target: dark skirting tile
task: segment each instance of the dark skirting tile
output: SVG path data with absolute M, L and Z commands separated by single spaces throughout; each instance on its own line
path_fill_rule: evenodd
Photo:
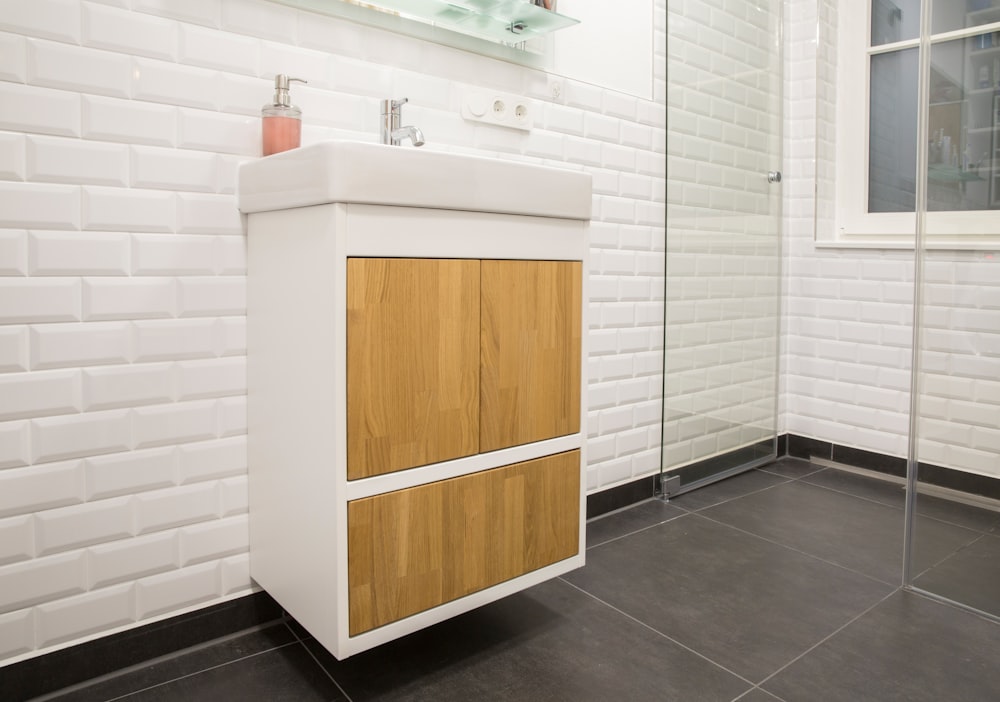
M 824 487 L 896 507 L 902 510 L 905 506 L 905 485 L 890 481 L 832 468 L 828 468 L 822 471 L 803 478 L 804 482 Z M 917 514 L 971 529 L 986 532 L 1000 524 L 1000 513 L 937 496 L 920 493 L 916 503 Z
M 701 513 L 713 519 L 894 585 L 901 583 L 902 569 L 904 515 L 902 510 L 800 481 L 794 481 L 710 508 Z M 923 544 L 916 561 L 918 568 L 925 568 L 974 540 L 980 534 L 971 530 L 918 516 L 917 525 Z
M 655 495 L 659 476 L 651 476 L 588 495 L 586 501 L 586 515 L 589 519 L 644 501 Z
M 155 659 L 144 666 L 126 670 L 77 687 L 55 697 L 58 702 L 91 702 L 95 700 L 109 700 L 174 680 L 283 646 L 296 641 L 294 634 L 281 622 L 256 631 L 251 631 L 221 639 L 209 644 Z
M 812 702 L 885 702 L 890 699 L 911 702 L 981 702 L 1000 699 L 1000 668 L 997 664 L 997 653 L 1000 649 L 1000 626 L 976 616 L 901 590 L 845 628 L 761 686 L 786 700 L 808 700 Z
M 824 470 L 824 468 L 807 460 L 803 459 L 788 457 L 784 457 L 773 463 L 762 466 L 757 470 L 767 473 L 775 474 L 786 478 L 799 479 Z
M 934 566 L 914 579 L 914 586 L 934 594 L 957 602 L 1000 618 L 1000 537 L 985 534 L 983 537 Z M 918 531 L 913 548 L 919 553 L 922 547 Z
M 626 509 L 596 518 L 588 522 L 586 528 L 586 540 L 588 548 L 683 515 L 685 511 L 658 498 L 653 498 Z
M 207 670 L 154 687 L 147 688 L 124 698 L 123 702 L 220 702 L 224 700 L 239 700 L 243 702 L 337 702 L 348 700 L 301 642 L 288 645 Z
M 833 444 L 829 442 L 790 434 L 787 437 L 787 455 L 799 458 L 808 459 L 815 456 L 819 458 L 832 459 Z
M 0 687 L 11 699 L 28 699 L 58 690 L 135 665 L 253 627 L 278 620 L 282 615 L 281 609 L 267 593 L 259 592 L 251 595 L 98 639 L 0 668 Z
M 788 478 L 757 470 L 751 470 L 681 495 L 670 500 L 670 504 L 692 511 L 703 509 L 739 497 L 775 486 L 788 481 Z
M 747 683 L 560 580 L 553 580 L 343 661 L 337 661 L 314 641 L 307 644 L 354 702 L 405 700 L 409 702 L 495 702 L 644 700 L 731 701 L 750 687 Z
M 834 444 L 832 448 L 832 460 L 837 463 L 880 472 L 899 477 L 905 477 L 907 469 L 907 460 L 903 458 Z
M 753 682 L 760 681 L 827 636 L 888 594 L 893 587 L 731 528 L 694 513 L 589 550 L 587 567 L 565 576 L 567 580 L 688 647 Z

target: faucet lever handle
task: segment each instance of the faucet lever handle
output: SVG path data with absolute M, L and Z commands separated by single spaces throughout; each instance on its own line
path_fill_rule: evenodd
M 408 102 L 408 97 L 404 97 L 397 100 L 393 100 L 392 105 L 393 109 L 397 109 Z

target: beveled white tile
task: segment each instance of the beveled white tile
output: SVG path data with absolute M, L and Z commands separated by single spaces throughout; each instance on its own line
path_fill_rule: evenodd
M 243 435 L 247 434 L 247 400 L 246 395 L 223 398 L 218 401 L 219 427 L 219 437 Z
M 30 559 L 36 555 L 34 544 L 34 521 L 32 515 L 21 515 L 0 520 L 0 566 Z
M 130 536 L 133 528 L 133 513 L 131 496 L 98 500 L 79 505 L 48 510 L 35 513 L 36 546 L 40 555 L 46 555 L 90 545 L 118 540 Z
M 26 276 L 28 272 L 28 259 L 27 255 L 28 249 L 28 238 L 26 230 L 10 229 L 0 229 L 0 276 Z
M 158 232 L 174 231 L 176 217 L 175 196 L 173 192 L 92 186 L 82 186 L 82 224 L 84 229 L 92 230 Z
M 131 156 L 131 185 L 135 187 L 183 191 L 216 192 L 218 184 L 219 163 L 217 155 L 200 151 L 191 151 L 143 146 L 134 146 L 130 148 Z
M 219 482 L 222 516 L 227 516 L 244 513 L 248 510 L 248 480 L 246 475 L 223 479 Z
M 233 196 L 218 194 L 178 193 L 178 231 L 182 233 L 197 234 L 211 234 L 238 235 L 243 233 L 243 224 Z
M 0 278 L 0 324 L 36 323 L 45 322 L 79 321 L 81 317 L 81 295 L 80 280 L 73 278 Z
M 174 61 L 177 56 L 177 26 L 175 22 L 116 8 L 92 4 L 83 4 L 82 13 L 82 43 L 87 46 L 105 49 L 126 54 L 135 54 Z
M 144 58 L 134 58 L 133 98 L 146 101 L 213 110 L 218 109 L 221 77 L 217 71 Z
M 245 115 L 231 115 L 214 112 L 181 108 L 179 114 L 179 132 L 178 147 L 205 150 L 220 153 L 259 156 L 262 152 L 260 117 Z
M 80 212 L 81 194 L 78 186 L 65 185 L 10 182 L 0 181 L 0 211 L 4 212 L 4 226 L 9 227 L 17 227 L 47 229 L 78 229 L 81 223 Z
M 229 595 L 238 593 L 242 591 L 249 591 L 253 584 L 250 577 L 249 562 L 249 554 L 242 554 L 223 559 L 220 564 L 222 583 L 222 595 Z
M 214 272 L 220 275 L 245 275 L 247 264 L 246 237 L 242 235 L 215 236 L 216 257 L 215 255 L 216 265 Z
M 247 386 L 246 375 L 246 358 L 242 356 L 200 360 L 181 361 L 177 363 L 178 381 L 178 400 L 186 400 L 231 396 L 245 394 Z
M 171 146 L 177 142 L 177 107 L 85 95 L 80 98 L 82 102 L 82 133 L 85 138 L 106 141 Z
M 0 469 L 15 468 L 28 465 L 30 461 L 29 425 L 27 421 L 0 422 Z M 4 503 L 0 498 L 0 504 Z M 7 473 L 2 475 L 11 475 Z
M 176 397 L 174 363 L 148 363 L 123 366 L 109 366 L 83 370 L 82 375 L 83 406 L 86 411 L 163 403 L 171 401 Z
M 140 534 L 169 529 L 189 524 L 214 520 L 220 516 L 220 500 L 219 487 L 216 482 L 211 481 L 185 486 L 145 492 L 134 497 L 136 508 L 136 524 Z
M 0 373 L 14 373 L 28 370 L 28 338 L 28 326 L 5 326 L 0 328 Z
M 222 27 L 229 32 L 276 40 L 290 44 L 295 44 L 296 13 L 293 9 L 258 0 L 222 0 Z
M 19 82 L 26 82 L 26 57 L 27 51 L 25 38 L 17 34 L 0 32 L 0 80 Z
M 236 476 L 247 473 L 247 446 L 246 435 L 227 438 L 186 444 L 178 448 L 179 459 L 179 478 L 181 483 L 188 483 L 204 481 L 210 479 Z
M 162 320 L 140 321 L 133 323 L 135 361 L 178 360 L 188 358 L 205 358 L 217 355 L 216 350 L 217 340 L 215 319 L 178 319 L 176 320 Z
M 229 317 L 218 320 L 220 340 L 220 355 L 226 356 L 233 355 L 246 355 L 246 317 Z
M 81 410 L 81 392 L 79 371 L 72 369 L 67 370 L 41 371 L 26 373 L 12 373 L 0 375 L 0 421 L 7 421 L 45 416 L 75 413 Z
M 217 436 L 217 422 L 215 402 L 211 400 L 202 400 L 136 408 L 131 411 L 136 448 L 140 448 L 207 440 Z
M 154 574 L 176 569 L 179 565 L 178 548 L 178 533 L 174 531 L 164 532 L 124 539 L 91 547 L 86 550 L 90 583 L 90 588 L 102 588 L 119 582 L 134 581 Z
M 243 315 L 246 311 L 246 282 L 243 277 L 229 276 L 218 276 L 216 277 L 186 277 L 178 280 L 179 290 L 179 317 Z
M 132 274 L 141 276 L 150 275 L 209 275 L 215 272 L 217 253 L 217 244 L 213 237 L 198 235 L 170 234 L 137 234 L 132 236 Z
M 224 557 L 245 553 L 249 550 L 249 532 L 247 515 L 243 514 L 228 518 L 180 528 L 180 547 L 181 565 L 186 566 L 209 560 L 217 560 Z
M 84 278 L 83 303 L 84 319 L 88 321 L 113 320 L 150 319 L 176 316 L 176 284 L 174 278 L 147 277 L 115 278 L 95 278 Z
M 31 275 L 42 276 L 99 275 L 110 276 L 125 276 L 129 274 L 129 238 L 127 234 L 86 232 L 46 232 L 34 231 L 28 236 L 30 271 Z
M 128 148 L 123 145 L 98 143 L 65 138 L 42 136 L 28 136 L 26 146 L 26 179 L 37 182 L 72 183 L 124 186 L 128 184 Z
M 76 0 L 36 0 L 32 2 L 22 2 L 18 0 L 4 0 L 0 6 L 0 29 L 21 33 L 31 36 L 45 37 L 65 42 L 78 43 L 80 36 L 80 21 L 81 3 Z
M 87 458 L 84 463 L 87 496 L 89 500 L 133 494 L 150 490 L 169 487 L 174 484 L 174 476 L 177 464 L 178 453 L 176 447 L 165 447 Z
M 261 40 L 252 36 L 243 36 L 223 31 L 183 23 L 180 27 L 180 42 L 179 63 L 220 70 L 229 73 L 257 76 L 259 61 Z
M 93 93 L 116 97 L 129 98 L 132 74 L 129 57 L 112 52 L 69 45 L 41 39 L 29 39 L 28 44 L 27 79 L 30 84 L 83 93 Z
M 7 659 L 34 650 L 36 646 L 34 631 L 34 610 L 29 608 L 0 615 L 0 659 Z
M 70 458 L 91 456 L 128 450 L 132 445 L 130 420 L 128 410 L 112 410 L 30 420 L 31 430 L 32 458 L 35 463 L 62 460 Z
M 24 180 L 26 173 L 25 139 L 23 135 L 11 133 L 0 133 L 0 180 Z
M 8 566 L 4 570 L 4 587 L 0 589 L 0 611 L 6 612 L 80 593 L 85 589 L 85 565 L 82 551 L 41 558 Z
M 219 27 L 221 14 L 221 0 L 132 0 L 132 6 L 135 11 L 176 19 L 185 22 L 190 22 L 210 27 Z
M 112 629 L 135 621 L 134 588 L 132 584 L 122 584 L 40 605 L 37 609 L 36 620 L 37 639 L 40 646 L 48 646 Z
M 37 370 L 52 368 L 129 362 L 131 329 L 127 322 L 90 323 L 41 324 L 30 327 L 30 358 L 31 368 Z

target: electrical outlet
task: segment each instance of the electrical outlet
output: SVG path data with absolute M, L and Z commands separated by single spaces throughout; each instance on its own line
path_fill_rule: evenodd
M 482 122 L 493 125 L 528 131 L 533 127 L 534 107 L 527 97 L 493 91 L 470 90 L 463 95 L 461 111 L 462 117 L 468 120 Z

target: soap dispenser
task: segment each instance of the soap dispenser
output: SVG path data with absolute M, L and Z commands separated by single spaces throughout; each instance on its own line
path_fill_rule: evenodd
M 265 156 L 299 147 L 301 142 L 301 109 L 290 103 L 289 84 L 294 81 L 308 83 L 304 79 L 292 78 L 284 74 L 275 75 L 275 92 L 272 104 L 265 105 L 262 109 L 262 121 L 263 155 Z

